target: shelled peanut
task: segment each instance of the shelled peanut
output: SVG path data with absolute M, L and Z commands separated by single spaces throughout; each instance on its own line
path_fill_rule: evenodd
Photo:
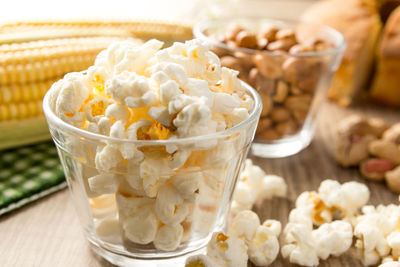
M 294 31 L 290 29 L 282 29 L 271 27 L 257 33 L 245 29 L 236 25 L 226 32 L 222 41 L 224 45 L 214 46 L 213 50 L 221 59 L 221 64 L 225 66 L 239 71 L 239 77 L 254 87 L 260 94 L 263 104 L 263 109 L 256 134 L 256 138 L 260 140 L 276 140 L 287 136 L 296 134 L 302 127 L 310 109 L 315 91 L 327 65 L 323 58 L 303 53 L 321 51 L 331 48 L 332 44 L 326 41 L 314 38 L 304 42 L 299 41 Z
M 376 118 L 368 119 L 358 115 L 353 115 L 343 120 L 340 124 L 338 132 L 338 137 L 335 157 L 339 164 L 345 167 L 358 166 L 360 170 L 361 175 L 367 179 L 377 181 L 381 181 L 385 180 L 389 188 L 393 191 L 400 193 L 400 122 L 389 127 L 383 120 Z

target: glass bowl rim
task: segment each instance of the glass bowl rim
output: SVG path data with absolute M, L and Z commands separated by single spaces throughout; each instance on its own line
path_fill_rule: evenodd
M 43 102 L 43 110 L 47 120 L 49 128 L 54 125 L 56 126 L 64 132 L 67 131 L 75 134 L 80 137 L 87 138 L 91 140 L 104 141 L 112 143 L 127 143 L 144 146 L 145 145 L 150 146 L 178 144 L 185 144 L 227 137 L 246 128 L 251 122 L 258 120 L 261 113 L 262 105 L 261 99 L 256 90 L 246 83 L 240 80 L 241 84 L 245 87 L 247 93 L 251 96 L 254 101 L 254 106 L 248 118 L 230 128 L 214 133 L 209 134 L 183 138 L 162 140 L 135 140 L 116 138 L 90 132 L 74 126 L 64 121 L 55 114 L 51 108 L 49 102 L 51 98 L 50 96 L 54 90 L 54 88 L 50 88 L 44 97 Z
M 210 44 L 227 50 L 244 52 L 250 54 L 260 53 L 275 56 L 309 57 L 323 56 L 328 55 L 335 55 L 339 54 L 345 50 L 346 46 L 346 41 L 344 37 L 340 32 L 333 28 L 324 24 L 305 21 L 298 20 L 282 19 L 278 19 L 262 17 L 226 17 L 224 18 L 220 18 L 204 20 L 197 23 L 193 26 L 193 33 L 194 37 L 204 40 Z M 333 37 L 338 40 L 338 44 L 333 47 L 334 48 L 319 51 L 307 52 L 302 52 L 292 53 L 281 51 L 275 51 L 261 50 L 239 47 L 232 47 L 225 44 L 217 40 L 206 35 L 203 31 L 207 29 L 211 26 L 216 23 L 232 23 L 239 20 L 254 21 L 268 21 L 276 23 L 286 24 L 291 23 L 295 25 L 299 24 L 299 23 L 312 25 L 320 27 Z

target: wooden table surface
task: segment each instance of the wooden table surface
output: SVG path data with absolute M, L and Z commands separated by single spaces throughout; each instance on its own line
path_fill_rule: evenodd
M 0 217 L 0 266 L 38 266 L 43 267 L 52 266 L 88 266 L 92 267 L 101 266 L 113 266 L 104 260 L 92 253 L 85 238 L 74 210 L 68 190 L 63 190 L 4 216 Z M 332 156 L 332 150 L 334 145 L 336 124 L 340 119 L 353 112 L 363 113 L 372 116 L 380 116 L 391 122 L 400 121 L 400 111 L 388 110 L 369 105 L 362 105 L 349 109 L 343 109 L 329 102 L 323 108 L 316 136 L 310 146 L 295 156 L 281 159 L 271 159 L 253 158 L 254 162 L 262 167 L 268 173 L 283 176 L 288 184 L 288 197 L 279 199 L 267 200 L 254 208 L 262 220 L 269 218 L 278 219 L 285 225 L 289 211 L 294 207 L 294 202 L 300 193 L 307 190 L 316 190 L 323 179 L 335 179 L 341 182 L 353 180 L 361 182 L 367 185 L 371 192 L 370 204 L 382 204 L 397 203 L 397 195 L 389 191 L 384 184 L 366 181 L 359 176 L 357 169 L 345 169 L 338 166 Z M 325 261 L 320 261 L 320 266 L 362 266 L 356 258 L 354 250 L 339 257 L 332 257 Z M 270 266 L 292 266 L 280 257 Z

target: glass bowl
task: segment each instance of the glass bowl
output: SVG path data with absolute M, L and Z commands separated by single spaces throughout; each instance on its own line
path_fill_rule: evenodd
M 263 103 L 263 108 L 252 149 L 253 155 L 270 158 L 277 158 L 292 155 L 307 147 L 314 136 L 319 112 L 324 101 L 333 75 L 340 63 L 345 46 L 344 37 L 337 31 L 327 26 L 297 21 L 256 18 L 225 18 L 200 22 L 194 26 L 194 36 L 200 38 L 211 44 L 213 51 L 221 58 L 221 64 L 239 71 L 239 77 L 255 88 L 260 95 Z M 237 34 L 235 39 L 226 41 L 227 35 L 231 34 L 233 25 L 238 29 L 242 28 L 252 32 L 259 36 L 253 48 L 244 48 L 242 44 L 252 47 L 250 42 L 245 43 L 244 35 Z M 302 44 L 297 50 L 285 45 L 284 32 L 293 32 L 298 43 Z M 268 32 L 272 29 L 283 30 L 280 39 L 268 39 Z M 308 49 L 306 44 L 312 45 L 314 50 Z M 330 44 L 322 49 L 321 43 Z M 276 32 L 274 36 L 279 36 Z M 270 48 L 275 50 L 265 50 Z
M 257 93 L 249 85 L 243 84 L 255 104 L 248 118 L 231 128 L 214 134 L 174 140 L 128 140 L 99 135 L 77 128 L 63 121 L 55 115 L 51 107 L 51 89 L 44 98 L 43 107 L 51 134 L 58 151 L 76 210 L 86 236 L 95 252 L 114 264 L 121 266 L 152 266 L 181 263 L 188 254 L 197 253 L 207 244 L 213 232 L 221 230 L 225 225 L 239 171 L 253 140 L 261 109 L 261 101 Z M 127 152 L 137 153 L 130 160 L 123 159 L 119 154 L 122 148 Z

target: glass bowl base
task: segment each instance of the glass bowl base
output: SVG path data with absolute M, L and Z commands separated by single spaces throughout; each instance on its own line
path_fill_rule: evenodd
M 266 158 L 281 158 L 293 155 L 299 152 L 305 148 L 309 145 L 312 139 L 312 131 L 302 131 L 301 133 L 294 136 L 289 137 L 276 141 L 269 141 L 255 140 L 251 147 L 251 154 L 255 156 Z
M 89 240 L 92 251 L 109 262 L 117 266 L 132 267 L 167 267 L 184 266 L 187 258 L 193 255 L 202 254 L 206 254 L 206 245 L 199 248 L 186 253 L 171 257 L 157 258 L 138 258 L 130 257 L 125 255 L 119 254 L 101 246 L 94 240 Z

